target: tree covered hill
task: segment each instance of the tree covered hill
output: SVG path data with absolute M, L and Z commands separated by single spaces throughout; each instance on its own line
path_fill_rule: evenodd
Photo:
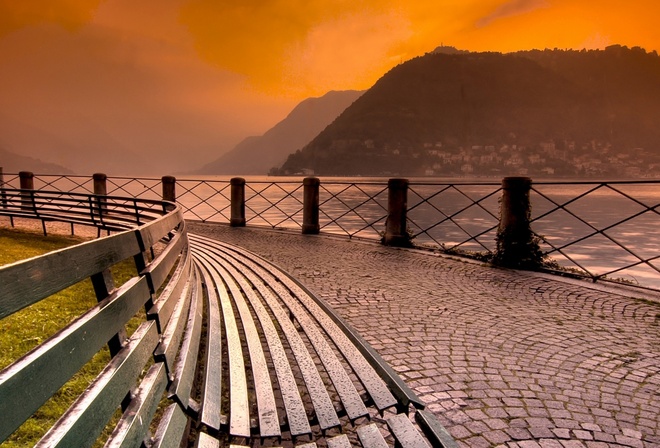
M 543 174 L 554 175 L 644 175 L 660 166 L 660 56 L 642 49 L 611 46 L 604 50 L 583 51 L 563 50 L 530 51 L 511 53 L 469 53 L 438 51 L 411 60 L 392 69 L 304 148 L 289 156 L 279 172 L 283 174 L 312 170 L 318 175 L 434 175 L 457 174 L 486 175 Z

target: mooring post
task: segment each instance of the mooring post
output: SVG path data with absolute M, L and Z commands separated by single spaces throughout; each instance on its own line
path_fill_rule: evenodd
M 174 203 L 176 202 L 176 178 L 173 176 L 163 176 L 161 180 L 162 184 L 162 200 Z
M 411 241 L 410 236 L 407 231 L 407 195 L 409 182 L 408 179 L 396 178 L 388 180 L 388 214 L 386 224 L 386 230 L 382 243 L 389 246 L 406 247 L 411 245 Z
M 231 211 L 230 226 L 235 227 L 243 227 L 246 225 L 245 210 L 245 179 L 237 177 L 230 180 L 231 190 Z
M 303 217 L 302 234 L 318 234 L 320 230 L 319 219 L 319 192 L 320 180 L 315 177 L 307 177 L 303 179 Z
M 107 199 L 103 197 L 107 195 L 107 175 L 103 173 L 93 173 L 93 192 L 96 197 L 96 211 L 99 216 L 102 216 L 106 208 Z
M 494 257 L 494 264 L 511 267 L 534 267 L 540 265 L 542 257 L 536 239 L 533 234 L 530 223 L 531 217 L 530 191 L 533 179 L 526 177 L 507 177 L 502 180 L 502 191 L 500 217 L 497 236 L 497 248 Z
M 93 176 L 93 189 L 95 195 L 103 196 L 107 196 L 107 175 L 103 173 L 94 173 Z
M 34 173 L 27 171 L 20 171 L 19 174 L 19 180 L 20 190 L 25 190 L 21 192 L 21 202 L 22 208 L 32 209 L 34 205 L 33 197 L 34 183 Z
M 7 207 L 7 200 L 6 193 L 4 189 L 5 186 L 4 181 L 3 168 L 4 167 L 0 166 L 0 202 L 2 203 L 2 207 L 5 208 Z
M 26 171 L 20 171 L 19 174 L 20 189 L 23 190 L 33 190 L 34 188 L 34 175 L 32 172 Z

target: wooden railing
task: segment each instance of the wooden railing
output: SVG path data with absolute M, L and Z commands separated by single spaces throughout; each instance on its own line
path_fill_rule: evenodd
M 176 205 L 160 201 L 143 201 L 65 193 L 4 190 L 2 213 L 42 220 L 57 220 L 78 224 L 85 224 L 117 232 L 111 235 L 0 268 L 0 320 L 82 281 L 92 281 L 98 304 L 0 372 L 0 441 L 5 440 L 40 408 L 95 355 L 108 344 L 111 360 L 40 441 L 41 446 L 88 446 L 95 442 L 117 410 L 122 408 L 123 414 L 109 440 L 117 445 L 138 446 L 146 439 L 152 440 L 154 446 L 178 444 L 187 421 L 178 398 L 190 392 L 197 356 L 178 356 L 182 340 L 190 330 L 186 325 L 190 303 L 201 303 L 201 290 L 195 280 L 182 210 Z M 135 265 L 137 274 L 117 287 L 110 268 L 127 260 Z M 126 328 L 130 320 L 138 328 L 127 336 Z M 169 398 L 161 402 L 165 390 Z M 150 435 L 150 425 L 157 429 Z M 156 413 L 159 403 L 163 412 Z

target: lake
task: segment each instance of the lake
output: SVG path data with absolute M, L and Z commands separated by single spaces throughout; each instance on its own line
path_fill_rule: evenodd
M 546 240 L 541 247 L 561 266 L 580 269 L 592 276 L 607 275 L 637 284 L 660 289 L 660 277 L 657 258 L 660 254 L 660 224 L 657 209 L 660 203 L 660 181 L 598 183 L 594 182 L 575 182 L 535 181 L 530 195 L 532 207 L 532 229 Z M 408 197 L 409 229 L 417 245 L 477 252 L 494 251 L 496 229 L 499 217 L 500 179 L 491 180 L 410 178 Z M 378 241 L 384 229 L 387 212 L 387 178 L 338 178 L 322 177 L 320 191 L 320 223 L 322 232 Z M 303 177 L 246 176 L 246 209 L 247 225 L 300 230 L 302 223 Z M 230 214 L 230 189 L 228 176 L 177 176 L 177 199 L 184 207 L 187 218 L 215 222 L 228 222 Z M 108 177 L 108 194 L 156 199 L 160 198 L 161 190 L 160 178 L 134 178 Z M 68 191 L 92 191 L 91 178 L 79 176 L 35 176 L 35 188 Z M 16 180 L 5 174 L 8 187 L 18 188 Z

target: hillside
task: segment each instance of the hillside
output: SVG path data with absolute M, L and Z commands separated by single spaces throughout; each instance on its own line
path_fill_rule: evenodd
M 280 170 L 281 174 L 291 174 L 308 169 L 319 175 L 566 175 L 593 175 L 646 176 L 660 174 L 660 58 L 639 48 L 613 46 L 603 50 L 586 51 L 552 50 L 509 53 L 468 53 L 439 51 L 411 60 L 392 69 L 305 147 L 289 157 Z
M 0 147 L 0 166 L 2 169 L 3 173 L 17 173 L 21 171 L 31 171 L 36 174 L 73 174 L 72 171 L 60 165 L 43 161 L 30 157 L 19 155 L 4 149 Z
M 266 175 L 271 168 L 281 165 L 286 159 L 287 155 L 307 144 L 364 92 L 358 91 L 332 91 L 319 98 L 310 98 L 303 101 L 294 108 L 287 117 L 261 136 L 248 137 L 227 153 L 195 172 L 198 174 Z

